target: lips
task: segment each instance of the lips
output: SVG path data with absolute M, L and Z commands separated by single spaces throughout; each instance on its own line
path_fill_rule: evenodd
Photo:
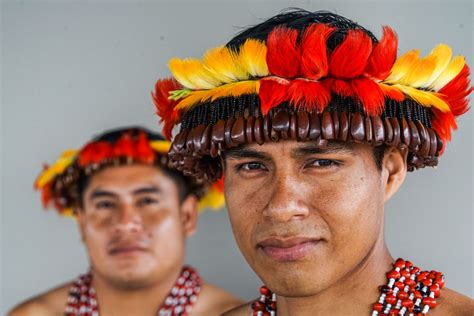
M 115 245 L 109 249 L 109 254 L 112 255 L 132 255 L 144 252 L 148 251 L 147 250 L 147 249 L 139 244 L 118 244 L 120 245 Z
M 263 240 L 257 243 L 257 247 L 266 255 L 273 259 L 273 260 L 282 262 L 289 261 L 294 261 L 302 259 L 308 255 L 312 251 L 313 251 L 321 240 L 317 238 L 303 237 L 279 238 L 275 237 L 271 237 Z

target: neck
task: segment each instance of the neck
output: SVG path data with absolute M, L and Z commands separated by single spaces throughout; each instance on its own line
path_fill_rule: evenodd
M 96 273 L 93 273 L 93 286 L 96 290 L 99 308 L 101 315 L 126 315 L 149 316 L 156 316 L 159 310 L 179 276 L 181 270 L 181 266 L 177 266 L 179 267 L 166 275 L 166 277 L 158 282 L 138 288 L 131 289 L 121 288 L 104 279 Z
M 390 269 L 393 260 L 384 242 L 383 236 L 380 237 L 370 252 L 357 266 L 327 289 L 313 296 L 293 298 L 278 296 L 277 300 L 278 312 L 278 316 L 309 315 L 369 315 L 373 303 L 377 301 L 379 294 L 379 287 L 387 282 L 386 274 Z

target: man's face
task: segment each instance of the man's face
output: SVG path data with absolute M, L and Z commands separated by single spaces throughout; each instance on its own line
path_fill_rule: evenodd
M 108 167 L 92 176 L 83 194 L 83 209 L 78 211 L 78 220 L 83 240 L 87 248 L 94 272 L 119 287 L 137 288 L 158 282 L 178 267 L 180 268 L 184 257 L 185 237 L 194 232 L 196 224 L 197 202 L 194 197 L 189 197 L 181 203 L 179 199 L 179 192 L 175 182 L 156 167 L 141 165 L 129 165 L 131 166 Z
M 370 253 L 377 241 L 383 242 L 383 204 L 394 191 L 388 188 L 389 172 L 383 167 L 381 172 L 376 166 L 373 155 L 373 148 L 368 145 L 358 144 L 329 143 L 326 149 L 318 149 L 314 144 L 294 141 L 285 141 L 260 145 L 254 144 L 231 150 L 225 155 L 224 161 L 225 196 L 231 223 L 237 243 L 247 261 L 254 270 L 271 289 L 283 296 L 302 296 L 313 295 L 336 283 L 357 268 Z M 391 153 L 384 161 L 396 156 Z M 399 152 L 397 160 L 403 161 Z

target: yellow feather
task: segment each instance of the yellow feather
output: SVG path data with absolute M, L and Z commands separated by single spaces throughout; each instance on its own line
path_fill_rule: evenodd
M 198 103 L 203 102 L 210 100 L 214 101 L 215 99 L 224 97 L 233 96 L 239 96 L 245 94 L 254 94 L 258 93 L 259 87 L 259 81 L 238 81 L 240 82 L 229 83 L 213 89 L 209 90 L 205 90 L 195 91 L 191 92 L 188 96 L 179 102 L 176 107 L 176 110 L 186 110 L 190 108 L 194 105 Z
M 431 75 L 426 82 L 421 85 L 421 88 L 428 88 L 440 75 L 446 68 L 449 64 L 451 60 L 452 55 L 452 51 L 450 47 L 445 44 L 439 44 L 431 51 L 430 55 L 435 56 L 435 67 L 433 70 Z
M 200 60 L 191 58 L 185 59 L 172 58 L 169 62 L 169 68 L 172 73 L 174 78 L 182 85 L 187 88 L 194 90 L 207 89 L 211 89 L 222 84 L 220 80 L 214 76 L 215 75 L 205 67 Z
M 464 57 L 459 55 L 454 58 L 451 62 L 437 78 L 434 82 L 432 82 L 429 88 L 435 91 L 439 91 L 441 89 L 448 83 L 452 80 L 461 72 L 464 67 L 466 62 Z
M 411 50 L 406 53 L 398 58 L 392 67 L 389 77 L 383 82 L 388 83 L 396 83 L 402 78 L 409 72 L 411 71 L 414 65 L 417 65 L 419 58 L 419 50 Z
M 224 85 L 215 89 L 214 90 L 210 98 L 211 102 L 215 100 L 222 97 L 232 96 L 237 97 L 244 94 L 258 93 L 257 89 L 258 81 L 242 81 L 233 83 Z
M 210 189 L 204 197 L 200 200 L 199 205 L 199 211 L 201 212 L 205 210 L 203 209 L 209 208 L 215 211 L 217 211 L 225 205 L 225 201 L 223 193 L 215 189 Z
M 161 140 L 157 140 L 153 141 L 150 141 L 150 147 L 157 152 L 162 153 L 168 153 L 171 146 L 171 144 L 169 141 Z
M 78 150 L 65 150 L 61 155 L 54 163 L 40 174 L 36 181 L 35 185 L 37 188 L 41 188 L 49 182 L 56 176 L 64 172 L 65 169 L 70 166 L 76 157 Z
M 70 217 L 75 218 L 75 214 L 76 215 L 72 208 L 65 208 L 61 210 L 61 215 L 65 216 L 66 217 Z
M 241 80 L 245 80 L 249 78 L 249 74 L 242 67 L 239 62 L 239 55 L 230 49 L 223 47 L 219 47 L 210 50 L 205 54 L 203 58 L 203 62 L 207 70 L 212 73 L 221 80 L 222 83 L 228 83 L 237 81 Z
M 265 44 L 261 41 L 253 39 L 247 39 L 244 44 L 240 47 L 239 58 L 240 63 L 243 69 L 253 77 L 264 77 L 269 75 L 268 67 L 266 61 L 267 48 Z
M 210 94 L 214 90 L 202 90 L 198 91 L 194 91 L 190 93 L 187 97 L 183 99 L 176 105 L 175 109 L 178 110 L 187 110 L 191 108 L 194 105 L 198 103 L 202 102 L 203 99 Z
M 438 109 L 443 112 L 447 112 L 451 111 L 447 103 L 440 98 L 439 98 L 437 93 L 428 91 L 420 90 L 412 87 L 400 85 L 397 84 L 393 86 L 398 88 L 407 95 L 420 104 L 426 107 L 430 107 L 432 106 Z
M 398 84 L 405 85 L 413 87 L 418 88 L 428 81 L 436 67 L 436 55 L 429 55 L 421 59 L 418 59 L 406 73 L 403 77 L 399 79 Z

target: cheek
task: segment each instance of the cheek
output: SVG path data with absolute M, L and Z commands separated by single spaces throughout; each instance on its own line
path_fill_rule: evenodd
M 171 242 L 172 236 L 181 235 L 183 232 L 179 216 L 177 211 L 173 212 L 172 211 L 168 211 L 158 214 L 149 216 L 144 218 L 145 225 L 146 229 L 145 230 L 150 236 L 155 237 L 169 236 Z
M 165 211 L 158 214 L 150 215 L 144 218 L 144 223 L 146 223 L 144 230 L 149 240 L 152 244 L 152 248 L 155 249 L 155 253 L 160 254 L 164 253 L 168 256 L 174 253 L 178 253 L 184 244 L 184 232 L 179 215 L 178 210 L 172 211 Z
M 376 238 L 383 216 L 381 211 L 383 208 L 383 196 L 378 178 L 360 173 L 345 174 L 342 178 L 320 183 L 320 189 L 316 190 L 312 200 L 315 201 L 312 207 L 318 209 L 320 214 L 324 219 L 330 229 L 332 237 L 338 246 L 342 245 L 349 245 L 348 240 L 352 240 L 350 244 L 355 245 L 357 241 L 364 242 L 366 241 L 371 242 Z
M 241 182 L 227 182 L 226 180 L 224 187 L 224 194 L 227 208 L 234 236 L 235 239 L 240 249 L 252 248 L 251 239 L 252 233 L 259 220 L 258 214 L 262 203 L 262 190 L 255 190 L 253 185 L 242 185 Z
M 101 226 L 93 223 L 87 220 L 83 227 L 83 239 L 90 257 L 92 261 L 98 260 L 101 261 L 107 257 L 107 246 L 110 240 L 110 234 L 109 230 L 105 229 Z

